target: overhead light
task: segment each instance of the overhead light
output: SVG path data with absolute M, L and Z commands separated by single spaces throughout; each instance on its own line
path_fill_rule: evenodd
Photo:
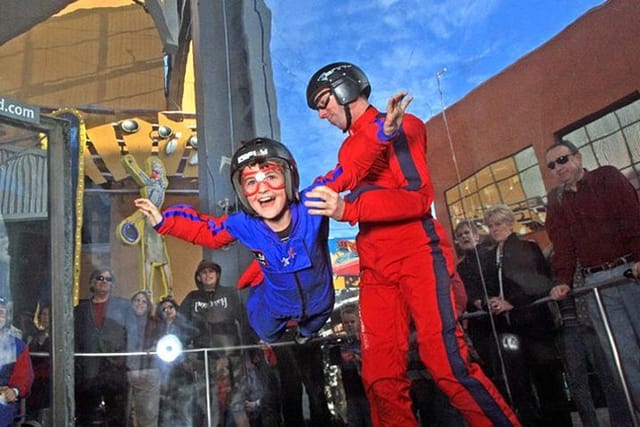
M 178 139 L 176 138 L 171 138 L 167 143 L 165 147 L 165 152 L 167 155 L 171 155 L 176 152 L 176 151 L 178 147 Z
M 121 121 L 119 125 L 120 129 L 124 132 L 128 134 L 132 134 L 137 132 L 139 129 L 139 125 L 137 121 L 133 119 L 126 119 L 122 121 Z
M 198 155 L 197 151 L 193 153 L 193 155 L 189 158 L 188 163 L 189 165 L 194 166 L 198 164 Z
M 173 130 L 169 127 L 165 125 L 160 125 L 158 128 L 158 135 L 160 139 L 167 139 L 173 136 Z
M 197 150 L 198 146 L 198 139 L 197 134 L 193 134 L 195 135 L 190 136 L 187 142 L 193 148 Z

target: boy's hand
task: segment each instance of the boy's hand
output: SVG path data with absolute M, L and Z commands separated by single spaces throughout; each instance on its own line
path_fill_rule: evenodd
M 408 94 L 408 92 L 404 91 L 396 94 L 391 97 L 388 102 L 386 116 L 384 126 L 384 132 L 387 136 L 393 134 L 401 127 L 404 114 L 408 106 L 414 98 L 410 96 L 408 98 L 404 99 Z
M 0 394 L 3 394 L 4 398 L 7 402 L 15 402 L 18 398 L 13 388 L 12 388 L 4 386 L 0 388 Z
M 139 211 L 145 215 L 148 219 L 151 225 L 154 226 L 161 222 L 163 218 L 161 213 L 157 206 L 148 199 L 144 198 L 139 198 L 134 201 L 135 206 L 139 209 Z
M 307 193 L 308 199 L 317 199 L 305 201 L 305 206 L 309 209 L 309 213 L 313 215 L 322 215 L 330 217 L 336 220 L 340 221 L 344 215 L 345 203 L 338 193 L 326 186 L 318 186 Z

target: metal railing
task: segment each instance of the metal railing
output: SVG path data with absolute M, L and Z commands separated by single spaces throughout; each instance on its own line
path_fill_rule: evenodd
M 602 300 L 601 292 L 606 289 L 628 283 L 633 277 L 631 270 L 626 270 L 621 277 L 613 278 L 602 282 L 596 286 L 587 286 L 573 289 L 570 295 L 576 298 L 581 298 L 593 294 L 597 305 L 598 311 L 602 320 L 612 354 L 617 374 L 620 380 L 625 397 L 628 409 L 635 427 L 640 425 L 636 414 L 620 357 L 608 316 Z M 490 316 L 489 312 L 484 310 L 480 310 L 469 313 L 463 313 L 459 320 L 482 318 Z M 520 309 L 527 309 L 535 306 L 552 302 L 556 302 L 556 300 L 548 296 L 538 299 L 522 307 L 517 307 Z M 635 284 L 640 287 L 640 280 Z

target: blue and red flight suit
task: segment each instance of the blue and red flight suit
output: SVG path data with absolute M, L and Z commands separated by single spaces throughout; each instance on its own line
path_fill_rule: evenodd
M 269 343 L 277 340 L 285 330 L 289 320 L 297 320 L 302 335 L 309 336 L 321 328 L 332 312 L 334 299 L 330 258 L 327 242 L 328 234 L 328 218 L 310 215 L 302 202 L 294 202 L 289 205 L 292 213 L 292 225 L 288 240 L 283 240 L 260 218 L 241 212 L 219 218 L 199 213 L 189 206 L 175 205 L 163 211 L 163 219 L 155 228 L 161 234 L 168 234 L 208 248 L 221 248 L 237 240 L 251 250 L 259 263 L 264 276 L 263 286 L 252 287 L 247 301 L 247 310 L 250 325 L 262 340 Z M 302 200 L 306 197 L 303 191 Z

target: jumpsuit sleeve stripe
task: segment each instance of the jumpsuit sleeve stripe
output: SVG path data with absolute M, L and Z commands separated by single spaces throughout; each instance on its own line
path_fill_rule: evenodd
M 394 152 L 400 166 L 400 168 L 408 184 L 404 188 L 407 190 L 419 190 L 422 186 L 422 180 L 416 166 L 410 151 L 408 141 L 405 132 L 402 130 L 394 143 Z
M 181 218 L 195 223 L 199 223 L 206 222 L 208 229 L 215 235 L 219 233 L 225 229 L 221 222 L 217 222 L 211 219 L 204 219 L 199 215 L 189 206 L 179 205 L 180 206 L 175 206 L 166 210 L 162 215 L 166 218 Z M 157 224 L 154 228 L 159 229 L 161 224 Z

